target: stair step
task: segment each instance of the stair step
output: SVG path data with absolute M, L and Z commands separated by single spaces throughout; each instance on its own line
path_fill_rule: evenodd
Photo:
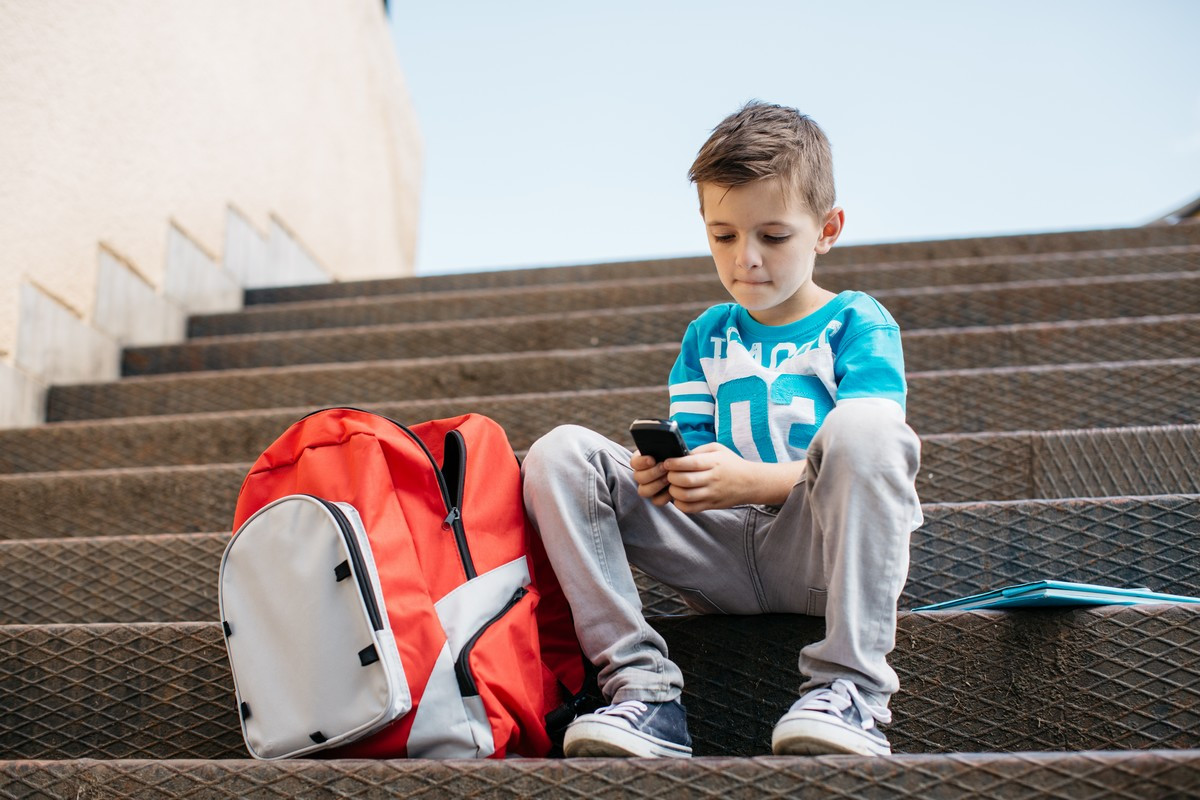
M 129 468 L 253 462 L 286 428 L 312 409 L 304 407 L 215 414 L 171 415 L 66 423 L 38 428 L 17 428 L 0 431 L 0 474 L 41 473 L 45 471 Z M 547 428 L 546 419 L 580 420 L 609 438 L 627 444 L 629 421 L 665 404 L 665 389 L 635 389 L 562 392 L 405 403 L 361 404 L 366 408 L 407 423 L 476 411 L 494 418 L 503 426 L 516 450 L 525 451 Z M 1020 456 L 1021 445 L 1013 433 L 992 434 L 990 441 L 1002 449 L 1004 462 L 1014 467 L 1006 476 L 987 470 L 976 484 L 984 493 L 984 499 L 1007 499 L 1045 491 L 1026 479 L 1034 474 L 1033 462 L 1012 461 Z M 1151 493 L 1142 477 L 1158 482 L 1157 471 L 1130 474 L 1133 480 L 1122 483 L 1125 492 Z M 919 397 L 910 402 L 910 417 L 920 430 L 932 427 L 932 420 L 921 420 L 923 404 Z M 950 446 L 952 434 L 928 434 L 924 469 L 930 470 L 928 446 Z M 974 475 L 981 465 L 964 461 L 959 469 L 966 478 Z M 1036 421 L 1050 423 L 1053 414 L 1047 411 Z M 1121 383 L 1121 373 L 1105 384 Z M 924 394 L 936 398 L 936 386 Z M 1150 369 L 1151 377 L 1164 371 Z M 940 482 L 940 486 L 951 487 L 953 482 Z M 1038 385 L 1052 385 L 1048 379 Z M 1001 457 L 999 451 L 988 458 Z
M 1172 594 L 1200 595 L 1200 496 L 1184 496 L 926 505 L 926 525 L 912 535 L 910 578 L 900 602 L 902 609 L 930 604 L 1030 580 L 1050 578 L 1120 587 L 1141 586 Z M 218 620 L 216 587 L 219 565 L 229 532 L 0 541 L 0 584 L 8 588 L 0 599 L 0 624 L 53 624 L 57 623 L 211 621 Z M 636 574 L 646 615 L 689 613 L 676 593 L 644 574 Z
M 917 281 L 932 281 L 940 284 L 1000 280 L 1019 280 L 1146 271 L 1156 256 L 1191 255 L 1200 239 L 1200 234 L 1188 228 L 1186 235 L 1160 244 L 1142 246 L 1131 239 L 1130 246 L 1096 250 L 1099 241 L 1083 250 L 967 254 L 962 249 L 942 255 L 894 253 L 870 246 L 839 247 L 818 259 L 818 274 L 823 276 L 864 270 L 912 273 L 908 283 L 885 283 L 880 288 L 923 285 Z M 663 278 L 713 273 L 712 258 L 706 256 L 627 261 L 557 267 L 515 269 L 253 289 L 245 291 L 246 305 L 475 289 L 492 289 L 654 277 Z
M 585 349 L 625 345 L 679 343 L 688 324 L 708 306 L 698 303 L 498 318 L 490 320 L 440 322 L 213 337 L 177 344 L 125 348 L 121 368 L 125 376 L 325 363 L 517 353 L 553 349 Z M 904 331 L 906 368 L 913 371 L 1200 356 L 1200 314 L 1163 316 Z
M 668 279 L 646 279 L 541 287 L 447 292 L 433 295 L 404 295 L 273 305 L 253 306 L 237 312 L 192 316 L 187 329 L 191 337 L 489 318 L 669 304 L 726 302 L 730 299 L 719 281 L 710 275 Z M 883 302 L 904 329 L 1005 324 L 1062 320 L 1197 313 L 1200 273 L 1194 270 L 1125 275 L 893 289 L 879 289 L 875 273 L 865 272 L 858 283 Z M 826 288 L 837 291 L 847 287 L 825 280 Z
M 590 351 L 547 351 L 530 354 L 370 362 L 151 376 L 110 383 L 51 387 L 48 397 L 48 419 L 62 421 L 273 408 L 318 408 L 342 405 L 354 406 L 456 397 L 455 407 L 469 409 L 484 396 L 534 391 L 545 395 L 545 429 L 553 422 L 580 419 L 580 409 L 555 405 L 557 400 L 571 391 L 632 388 L 658 384 L 655 400 L 634 410 L 634 416 L 665 412 L 666 378 L 678 352 L 674 345 L 638 345 Z M 909 373 L 908 419 L 921 434 L 994 430 L 1049 429 L 1190 423 L 1200 421 L 1200 407 L 1194 402 L 1200 382 L 1200 358 Z M 1143 387 L 1131 394 L 1130 386 Z
M 1194 244 L 1200 242 L 1200 225 L 1191 222 L 1173 225 L 1151 225 L 1117 229 L 977 237 L 958 239 L 885 243 L 880 244 L 836 247 L 822 260 L 840 264 L 871 264 L 893 262 L 911 262 L 935 259 L 1011 256 L 1038 254 L 1093 252 L 1103 249 L 1123 249 Z
M 7 587 L 0 601 L 0 625 L 27 625 L 68 623 L 212 621 L 219 619 L 216 588 L 221 556 L 231 534 L 223 533 L 130 535 L 124 536 L 0 541 L 0 585 Z
M 896 753 L 1163 748 L 1200 748 L 1200 607 L 1158 605 L 1075 610 L 1004 612 L 901 612 L 892 662 L 903 687 L 892 703 L 895 722 L 887 731 Z M 113 758 L 241 758 L 245 756 L 220 626 L 216 623 L 0 626 L 0 688 L 7 700 L 0 735 L 0 757 L 10 759 Z M 766 614 L 760 617 L 693 616 L 653 619 L 688 680 L 684 695 L 696 755 L 760 755 L 768 752 L 771 725 L 794 700 L 800 681 L 795 657 L 803 645 L 823 637 L 823 618 Z
M 892 665 L 900 676 L 901 690 L 892 700 L 894 722 L 886 731 L 895 752 L 934 752 L 1116 749 L 1158 747 L 1197 748 L 1200 736 L 1200 606 L 1155 606 L 1015 612 L 900 612 Z M 746 618 L 715 616 L 654 619 L 687 681 L 684 699 L 697 754 L 757 755 L 768 751 L 770 732 L 779 714 L 795 700 L 800 679 L 796 658 L 801 647 L 824 636 L 823 618 L 780 615 Z
M 927 438 L 917 485 L 923 501 L 933 503 L 1012 499 L 1200 492 L 1200 425 L 931 437 Z M 0 475 L 0 505 L 8 510 L 0 519 L 0 539 L 211 531 L 225 528 L 231 520 L 239 488 L 257 452 L 245 463 L 168 466 Z
M 502 798 L 518 800 L 534 797 L 573 798 L 683 798 L 802 797 L 816 800 L 870 797 L 876 800 L 920 800 L 965 797 L 988 800 L 1034 797 L 1067 800 L 1102 797 L 1129 800 L 1191 797 L 1200 794 L 1200 749 L 1120 752 L 898 755 L 887 759 L 851 756 L 740 758 L 512 760 L 503 761 L 355 760 L 215 761 L 155 760 L 0 761 L 0 782 L 13 800 L 90 798 L 99 786 L 112 796 L 222 799 L 307 797 L 334 791 L 339 798 Z

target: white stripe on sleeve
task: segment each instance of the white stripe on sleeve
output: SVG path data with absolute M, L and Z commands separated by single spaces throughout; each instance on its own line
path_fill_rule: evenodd
M 706 416 L 710 417 L 714 416 L 715 407 L 715 403 L 711 402 L 689 401 L 682 401 L 670 403 L 670 416 L 673 417 L 679 414 L 690 414 Z
M 711 396 L 711 392 L 708 383 L 704 381 L 689 381 L 670 385 L 669 390 L 672 397 L 691 394 L 698 395 Z

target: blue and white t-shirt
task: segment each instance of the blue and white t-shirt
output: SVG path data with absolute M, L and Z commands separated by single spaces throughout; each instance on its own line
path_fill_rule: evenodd
M 748 460 L 772 463 L 804 459 L 809 443 L 835 403 L 852 398 L 882 398 L 895 401 L 904 412 L 906 389 L 899 328 L 889 313 L 873 298 L 861 292 L 845 291 L 805 318 L 784 326 L 768 326 L 755 321 L 745 309 L 732 302 L 711 307 L 689 325 L 677 360 L 670 374 L 670 417 L 677 422 L 690 449 L 716 440 Z

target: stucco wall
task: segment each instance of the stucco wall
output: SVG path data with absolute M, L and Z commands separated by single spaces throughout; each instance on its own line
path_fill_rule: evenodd
M 330 276 L 346 279 L 411 273 L 415 251 L 420 162 L 419 135 L 379 0 L 55 0 L 51 2 L 0 0 L 0 315 L 0 366 L 15 364 L 22 288 L 32 285 L 64 304 L 86 324 L 95 313 L 100 242 L 119 254 L 151 288 L 161 292 L 172 220 L 187 231 L 201 249 L 221 262 L 231 205 L 263 234 L 275 227 L 289 228 Z

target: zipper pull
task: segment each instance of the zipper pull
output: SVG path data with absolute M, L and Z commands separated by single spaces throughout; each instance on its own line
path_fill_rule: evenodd
M 443 521 L 442 526 L 442 530 L 450 530 L 454 524 L 460 520 L 460 513 L 457 507 L 452 507 L 446 517 Z

